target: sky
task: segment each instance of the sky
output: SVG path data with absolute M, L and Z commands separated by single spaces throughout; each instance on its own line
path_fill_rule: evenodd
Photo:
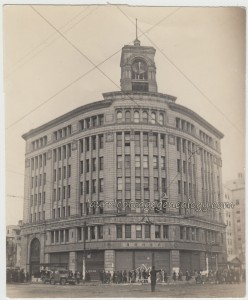
M 223 133 L 224 137 L 221 143 L 223 164 L 222 174 L 223 182 L 236 178 L 238 173 L 244 171 L 245 163 L 245 20 L 245 9 L 238 7 L 149 7 L 119 5 L 80 5 L 76 6 L 40 5 L 6 5 L 3 9 L 3 43 L 5 127 L 5 174 L 6 224 L 16 224 L 22 217 L 24 190 L 25 141 L 21 137 L 24 133 L 82 105 L 103 99 L 102 93 L 120 90 L 120 62 L 121 48 L 135 40 L 135 19 L 138 18 L 138 35 L 142 46 L 153 46 L 156 50 L 155 61 L 157 69 L 157 83 L 159 92 L 178 97 L 176 102 L 193 110 Z M 105 75 L 100 72 L 99 67 Z

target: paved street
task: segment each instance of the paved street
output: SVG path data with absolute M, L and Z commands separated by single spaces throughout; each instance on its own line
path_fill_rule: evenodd
M 74 286 L 65 285 L 67 286 L 43 284 L 8 284 L 6 288 L 7 296 L 13 298 L 54 298 L 58 297 L 69 298 L 78 298 L 119 297 L 180 297 L 184 298 L 201 297 L 222 297 L 226 298 L 233 297 L 244 297 L 245 293 L 245 283 L 229 285 L 203 284 L 205 285 L 185 284 L 167 285 L 157 284 L 155 293 L 150 293 L 150 284 L 120 285 L 109 285 L 95 284 L 91 284 Z

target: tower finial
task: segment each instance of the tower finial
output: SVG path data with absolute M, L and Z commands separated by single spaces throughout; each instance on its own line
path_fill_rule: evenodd
M 137 26 L 137 17 L 136 20 L 136 38 L 134 42 L 134 46 L 140 46 L 140 41 L 138 39 Z

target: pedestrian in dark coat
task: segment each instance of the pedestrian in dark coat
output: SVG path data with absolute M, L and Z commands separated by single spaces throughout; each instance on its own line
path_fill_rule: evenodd
M 159 270 L 155 270 L 155 266 L 152 266 L 152 270 L 150 271 L 151 281 L 151 291 L 153 292 L 155 291 L 156 281 L 156 276 L 157 272 L 161 271 Z

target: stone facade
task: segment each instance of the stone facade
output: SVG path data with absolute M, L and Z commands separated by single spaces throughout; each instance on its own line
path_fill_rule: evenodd
M 198 269 L 214 268 L 218 262 L 225 262 L 225 226 L 221 209 L 214 208 L 202 209 L 208 205 L 222 202 L 220 141 L 223 136 L 219 131 L 191 110 L 175 103 L 176 97 L 164 94 L 157 93 L 154 57 L 155 51 L 152 47 L 124 46 L 121 60 L 122 74 L 122 91 L 103 94 L 103 100 L 76 109 L 23 135 L 26 142 L 26 163 L 24 217 L 22 231 L 22 266 L 32 272 L 42 264 L 57 266 L 65 266 L 70 269 L 81 271 L 84 262 L 96 280 L 98 271 L 104 268 L 112 272 L 117 269 L 136 268 L 141 264 L 158 268 L 167 268 L 168 273 L 177 268 L 193 270 Z M 36 249 L 32 248 L 32 241 L 37 239 L 39 243 L 35 242 Z M 207 256 L 219 259 L 212 262 Z M 148 90 L 143 91 L 146 83 Z

